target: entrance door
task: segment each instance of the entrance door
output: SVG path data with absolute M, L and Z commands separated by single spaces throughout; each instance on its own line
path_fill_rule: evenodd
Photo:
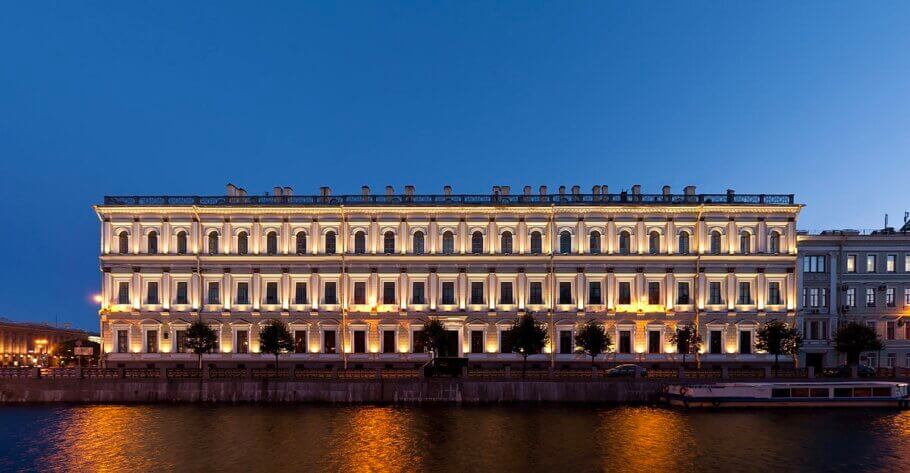
M 817 374 L 822 372 L 824 361 L 824 354 L 820 353 L 806 353 L 806 366 L 812 366 Z
M 444 344 L 441 350 L 440 356 L 447 357 L 457 357 L 459 352 L 458 347 L 458 331 L 452 330 L 446 330 L 446 339 Z

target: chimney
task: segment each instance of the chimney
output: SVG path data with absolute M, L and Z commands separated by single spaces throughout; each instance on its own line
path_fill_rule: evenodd
M 531 196 L 532 190 L 531 186 L 524 186 L 523 189 L 523 195 L 527 197 Z
M 607 185 L 602 185 L 601 188 L 601 195 L 604 196 L 608 196 L 609 192 L 608 187 Z
M 664 197 L 669 197 L 671 194 L 671 187 L 667 185 L 664 185 L 662 189 L 662 193 Z
M 547 196 L 547 186 L 543 185 L 539 187 L 539 195 L 543 197 Z
M 493 186 L 492 189 L 492 195 L 497 196 L 499 196 L 501 191 L 500 186 Z
M 687 196 L 695 196 L 696 192 L 696 187 L 691 185 L 684 187 L 684 195 Z
M 509 196 L 510 192 L 510 186 L 501 186 L 501 192 L 503 196 Z
M 733 203 L 732 202 L 734 201 L 734 197 L 735 191 L 732 189 L 727 189 L 726 193 L 727 197 L 727 202 Z
M 284 187 L 283 195 L 289 197 L 293 195 L 293 190 L 291 187 L 287 186 Z
M 409 197 L 413 197 L 415 188 L 413 187 L 415 186 L 408 185 L 406 186 L 405 187 L 405 195 Z
M 561 197 L 565 195 L 565 191 L 566 189 L 564 185 L 562 185 L 558 187 L 558 192 Z
M 633 196 L 637 196 L 640 195 L 640 185 L 636 184 L 637 185 L 633 185 L 631 189 L 632 193 Z
M 282 196 L 282 191 L 283 193 L 282 187 L 278 186 L 274 187 L 273 188 L 273 196 L 279 197 L 277 196 Z
M 449 197 L 451 197 L 452 193 L 452 187 L 449 185 L 445 185 L 444 188 L 444 196 L 448 198 Z
M 574 200 L 580 200 L 580 186 L 576 185 L 574 185 L 571 190 Z
M 237 194 L 237 187 L 232 184 L 233 183 L 228 183 L 226 187 L 227 196 L 236 196 Z
M 393 196 L 394 194 L 394 190 L 392 186 L 386 186 L 386 196 L 389 197 Z
M 243 188 L 238 188 L 236 192 L 236 195 L 239 196 L 247 196 L 247 191 Z
M 368 197 L 370 194 L 370 190 L 369 186 L 363 185 L 361 188 L 361 195 L 364 197 Z
M 331 195 L 331 191 L 330 187 L 326 186 L 322 186 L 324 187 L 320 187 L 320 196 L 324 197 L 328 197 Z

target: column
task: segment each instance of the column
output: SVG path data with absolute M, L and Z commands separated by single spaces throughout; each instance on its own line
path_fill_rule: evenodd
M 460 272 L 457 279 L 457 284 L 458 300 L 459 306 L 461 310 L 466 310 L 467 298 L 466 294 L 467 292 L 467 276 L 465 272 Z
M 192 222 L 190 230 L 190 236 L 192 244 L 192 250 L 193 254 L 199 254 L 201 247 L 201 234 L 200 223 L 196 218 Z
M 222 303 L 224 311 L 230 311 L 232 306 L 232 280 L 231 273 L 225 272 L 222 278 Z
M 132 289 L 132 294 L 133 310 L 139 310 L 141 306 L 142 294 L 142 283 L 141 276 L 139 272 L 133 272 L 131 285 Z
M 492 220 L 488 222 L 487 235 L 488 245 L 488 254 L 492 255 L 496 254 L 498 249 L 499 243 L 497 228 L 498 227 L 495 221 Z
M 644 254 L 647 248 L 648 238 L 646 229 L 645 224 L 643 220 L 639 219 L 636 225 L 636 229 L 637 253 L 640 254 Z
M 665 278 L 665 307 L 667 311 L 672 311 L 674 308 L 675 298 L 674 300 L 675 279 L 675 275 L 671 272 L 667 272 Z
M 252 275 L 252 296 L 251 294 L 252 309 L 257 312 L 260 308 L 261 300 L 261 275 L 258 271 L 254 271 Z
M 678 238 L 676 236 L 676 232 L 675 223 L 672 219 L 668 219 L 666 226 L 665 245 L 667 254 L 671 255 L 678 252 L 677 246 L 678 242 Z
M 757 276 L 756 289 L 756 302 L 757 310 L 761 311 L 765 309 L 767 291 L 766 290 L 766 277 L 764 272 L 759 272 Z
M 518 222 L 516 229 L 516 235 L 515 235 L 517 247 L 518 254 L 522 255 L 527 254 L 528 250 L 528 232 L 527 225 L 523 218 Z
M 490 311 L 496 310 L 498 288 L 497 287 L 497 278 L 495 273 L 489 273 L 488 276 L 488 284 L 487 282 L 489 296 L 488 301 L 488 307 Z
M 429 223 L 426 237 L 427 249 L 430 255 L 434 255 L 438 252 L 437 248 L 440 237 L 438 227 L 438 225 L 434 217 Z
M 283 271 L 281 276 L 280 287 L 280 292 L 282 308 L 284 310 L 289 310 L 291 288 L 290 287 L 290 279 L 289 275 L 287 271 Z
M 438 276 L 436 272 L 431 272 L 428 277 L 427 290 L 427 294 L 429 306 L 430 310 L 436 310 L 437 306 L 438 292 Z
M 578 254 L 585 254 L 587 251 L 586 224 L 583 220 L 579 219 L 576 225 L 576 250 Z
M 758 221 L 756 233 L 756 251 L 759 253 L 765 253 L 767 250 L 767 225 L 763 217 Z
M 190 285 L 190 291 L 191 305 L 193 310 L 198 310 L 201 306 L 201 288 L 200 275 L 194 269 L 191 276 Z
M 399 293 L 400 297 L 399 301 L 400 311 L 407 311 L 408 302 L 409 286 L 409 282 L 408 273 L 402 272 L 399 276 Z
M 169 272 L 165 271 L 162 276 L 161 289 L 161 297 L 162 309 L 167 312 L 170 308 L 171 302 L 171 276 Z
M 131 234 L 132 238 L 132 248 L 133 254 L 138 254 L 140 253 L 142 237 L 141 232 L 141 227 L 138 219 L 134 219 L 132 226 Z
M 163 254 L 170 254 L 170 249 L 172 236 L 171 225 L 168 220 L 164 220 L 162 223 L 161 233 L 159 238 L 161 247 L 160 249 Z
M 310 299 L 313 311 L 317 311 L 319 307 L 320 297 L 320 286 L 319 288 L 320 281 L 318 273 L 311 273 L 310 276 L 309 286 L 309 290 L 311 295 Z
M 291 253 L 291 230 L 289 221 L 286 218 L 281 225 L 280 243 L 282 248 L 281 252 L 286 255 Z
M 696 303 L 698 304 L 698 308 L 702 310 L 704 309 L 707 298 L 708 287 L 706 274 L 700 273 L 696 275 L 695 285 L 697 286 L 695 287 L 697 298 Z
M 526 297 L 527 289 L 526 290 L 527 282 L 527 275 L 523 272 L 519 272 L 517 279 L 517 286 L 516 290 L 517 300 L 519 310 L 525 310 L 527 295 Z
M 737 252 L 736 248 L 738 241 L 738 234 L 737 234 L 735 222 L 731 220 L 728 222 L 727 229 L 727 241 L 729 250 L 729 254 L 732 255 Z
M 727 273 L 726 279 L 727 291 L 727 300 L 728 310 L 734 310 L 735 306 L 736 298 L 736 279 L 734 273 Z
M 587 291 L 586 284 L 586 277 L 584 273 L 578 272 L 576 278 L 576 304 L 579 311 L 585 310 L 585 299 Z
M 377 254 L 379 245 L 380 237 L 379 232 L 380 230 L 379 225 L 375 218 L 371 220 L 369 231 L 368 240 L 367 244 L 369 245 L 369 252 L 374 255 Z
M 608 310 L 613 310 L 614 308 L 616 290 L 615 275 L 614 273 L 607 273 L 606 277 L 605 296 L 605 300 Z
M 408 252 L 409 235 L 408 234 L 408 226 L 406 221 L 402 220 L 399 224 L 398 239 L 398 253 L 403 255 Z
M 318 221 L 315 220 L 310 223 L 310 233 L 309 231 L 310 240 L 309 244 L 313 255 L 316 255 L 322 252 L 323 245 L 323 239 L 320 233 L 320 229 Z
M 111 251 L 112 226 L 108 218 L 104 218 L 102 222 L 101 229 L 101 235 L 102 239 L 101 244 L 101 250 L 102 254 L 109 254 Z
M 232 246 L 233 242 L 232 235 L 232 226 L 230 222 L 226 220 L 222 226 L 221 239 L 222 253 L 226 254 L 230 254 L 233 250 Z

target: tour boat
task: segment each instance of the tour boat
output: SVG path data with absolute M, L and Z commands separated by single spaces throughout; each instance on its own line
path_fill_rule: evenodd
M 865 381 L 847 382 L 778 382 L 697 384 L 685 385 L 669 385 L 664 387 L 663 400 L 674 406 L 695 407 L 845 407 L 849 406 L 866 407 L 908 407 L 908 382 Z

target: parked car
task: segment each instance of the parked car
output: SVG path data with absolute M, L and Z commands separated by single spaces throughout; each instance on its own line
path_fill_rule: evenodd
M 636 370 L 639 371 L 641 377 L 646 377 L 648 373 L 646 369 L 634 364 L 624 364 L 608 369 L 605 373 L 605 377 L 634 377 Z
M 850 377 L 851 373 L 851 367 L 848 365 L 844 365 L 824 370 L 824 375 L 828 377 Z M 857 373 L 859 377 L 871 377 L 875 376 L 875 369 L 865 365 L 857 365 Z

